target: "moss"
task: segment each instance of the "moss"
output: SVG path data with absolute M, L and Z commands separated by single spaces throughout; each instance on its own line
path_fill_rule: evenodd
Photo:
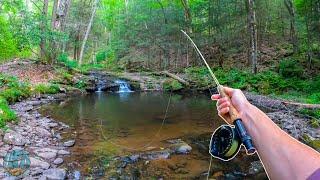
M 320 123 L 318 119 L 314 118 L 312 119 L 311 119 L 309 123 L 310 123 L 311 127 L 315 128 L 319 128 L 320 127 Z
M 169 80 L 164 81 L 163 85 L 163 89 L 166 91 L 177 91 L 182 89 L 183 87 L 181 83 L 176 80 L 171 79 L 167 79 Z
M 303 134 L 302 137 L 302 139 L 305 143 L 319 152 L 320 152 L 320 139 L 314 139 L 308 135 L 307 134 Z

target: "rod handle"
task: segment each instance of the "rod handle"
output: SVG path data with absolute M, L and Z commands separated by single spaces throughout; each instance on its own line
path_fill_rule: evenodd
M 221 97 L 223 97 L 227 98 L 230 103 L 231 103 L 229 107 L 229 111 L 230 119 L 231 122 L 229 122 L 227 123 L 233 124 L 235 120 L 240 118 L 240 116 L 238 112 L 234 106 L 232 105 L 230 97 L 225 93 L 224 88 L 222 85 L 220 85 L 216 88 L 218 88 L 218 91 Z
M 243 124 L 238 111 L 237 110 L 231 103 L 229 107 L 230 123 L 228 120 L 228 123 L 235 125 L 236 131 L 237 131 L 240 138 L 247 151 L 247 154 L 251 154 L 255 152 L 256 149 L 255 148 L 253 144 L 252 139 L 248 133 L 247 132 Z M 230 103 L 231 101 L 230 97 L 226 94 L 222 85 L 220 85 L 217 87 L 221 97 L 223 97 L 227 98 Z

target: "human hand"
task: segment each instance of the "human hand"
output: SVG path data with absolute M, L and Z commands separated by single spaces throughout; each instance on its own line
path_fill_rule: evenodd
M 237 118 L 241 118 L 241 116 L 250 104 L 244 95 L 241 90 L 237 89 L 227 88 L 229 87 L 223 87 L 223 89 L 225 93 L 228 97 L 221 97 L 221 95 L 217 94 L 211 96 L 212 100 L 217 100 L 217 109 L 220 117 L 222 117 L 227 123 L 232 124 L 235 119 L 232 119 L 230 115 L 230 110 L 232 107 L 233 106 L 239 115 L 240 117 Z

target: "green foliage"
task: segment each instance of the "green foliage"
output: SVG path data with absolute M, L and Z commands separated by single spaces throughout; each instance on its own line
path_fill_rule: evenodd
M 296 77 L 300 77 L 302 76 L 304 71 L 303 68 L 299 62 L 293 59 L 283 59 L 285 60 L 281 60 L 279 66 L 279 73 L 284 77 L 289 77 L 287 78 Z
M 79 89 L 84 89 L 87 85 L 85 81 L 84 80 L 80 80 L 77 82 L 76 83 L 74 87 L 75 87 Z
M 0 128 L 3 128 L 5 126 L 6 122 L 8 122 L 13 121 L 17 119 L 17 117 L 14 111 L 11 110 L 9 106 L 7 101 L 4 98 L 0 97 Z
M 60 89 L 59 85 L 55 84 L 37 84 L 34 89 L 34 92 L 40 94 L 55 94 L 59 92 L 60 90 Z
M 68 68 L 70 69 L 74 69 L 78 67 L 78 65 L 77 61 L 73 60 L 70 60 L 67 54 L 65 53 L 63 53 L 59 55 L 58 58 L 58 62 L 62 63 L 63 64 Z
M 4 60 L 10 59 L 10 58 L 14 57 L 17 53 L 17 46 L 16 41 L 13 36 L 9 28 L 9 26 L 6 22 L 3 17 L 0 16 L 0 62 Z
M 31 89 L 28 83 L 18 81 L 18 80 L 16 77 L 4 75 L 5 74 L 0 74 L 0 87 L 2 87 L 2 91 L 0 92 L 0 96 L 4 98 L 9 102 L 11 103 L 22 99 L 30 96 L 31 94 Z
M 97 63 L 101 63 L 101 62 L 106 60 L 107 56 L 107 53 L 105 51 L 101 51 L 96 54 L 96 59 Z
M 163 84 L 163 89 L 166 91 L 177 91 L 183 89 L 183 87 L 181 83 L 176 80 L 171 79 L 167 79 Z
M 320 119 L 320 109 L 309 109 L 303 108 L 305 109 L 301 109 L 298 111 L 302 114 L 304 114 L 315 118 Z

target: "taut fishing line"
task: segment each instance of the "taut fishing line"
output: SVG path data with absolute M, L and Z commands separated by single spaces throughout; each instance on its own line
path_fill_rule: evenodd
M 103 139 L 107 141 L 113 145 L 121 148 L 124 149 L 132 151 L 139 151 L 143 150 L 152 144 L 160 134 L 161 130 L 162 130 L 164 125 L 167 118 L 167 116 L 169 108 L 171 101 L 172 96 L 172 92 L 171 90 L 170 95 L 167 104 L 165 112 L 164 117 L 162 120 L 162 122 L 160 128 L 158 130 L 150 140 L 149 142 L 138 148 L 134 148 L 127 146 L 118 144 L 112 141 L 111 138 L 112 138 L 111 135 L 108 137 L 106 137 L 103 131 L 102 126 L 102 119 L 100 119 L 100 128 L 101 134 L 103 138 Z

